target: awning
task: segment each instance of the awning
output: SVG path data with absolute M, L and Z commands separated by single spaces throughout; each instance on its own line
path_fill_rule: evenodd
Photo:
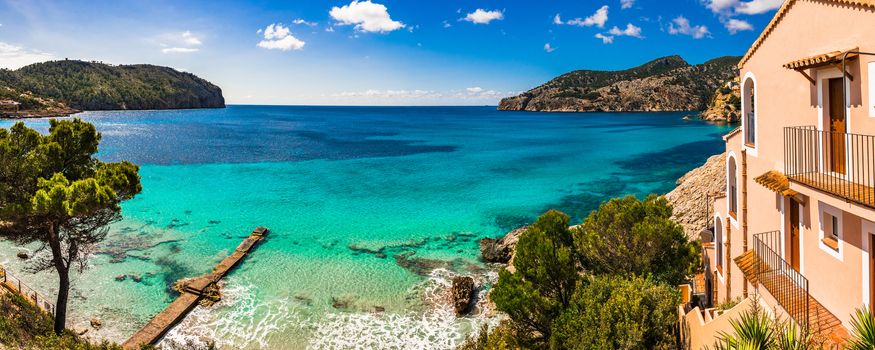
M 783 67 L 789 69 L 800 70 L 831 65 L 840 64 L 843 56 L 847 52 L 859 50 L 857 48 L 847 49 L 848 50 L 834 51 L 816 55 L 795 60 L 783 65 Z M 859 55 L 855 53 L 848 53 L 847 58 L 857 57 Z
M 799 193 L 791 189 L 789 185 L 789 180 L 783 173 L 773 170 L 766 173 L 755 178 L 755 182 L 777 193 L 790 197 L 798 195 Z

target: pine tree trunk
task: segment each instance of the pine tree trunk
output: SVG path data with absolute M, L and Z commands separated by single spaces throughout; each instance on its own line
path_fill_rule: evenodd
M 66 315 L 70 284 L 69 273 L 69 268 L 64 262 L 59 232 L 60 226 L 56 224 L 51 224 L 49 230 L 49 243 L 52 253 L 52 259 L 59 277 L 59 289 L 55 308 L 54 329 L 55 333 L 60 335 L 65 329 Z
M 66 315 L 69 292 L 70 284 L 68 269 L 64 269 L 64 271 L 58 271 L 59 277 L 59 289 L 57 297 L 54 324 L 54 329 L 55 333 L 60 335 L 65 329 Z

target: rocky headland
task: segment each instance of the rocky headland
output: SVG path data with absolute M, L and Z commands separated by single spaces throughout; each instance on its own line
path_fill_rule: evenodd
M 13 101 L 18 104 L 16 108 L 0 108 L 0 116 L 11 118 L 62 116 L 85 110 L 128 110 L 218 108 L 226 107 L 220 87 L 192 74 L 167 67 L 143 64 L 133 65 L 111 65 L 102 63 L 73 60 L 61 60 L 32 64 L 16 70 L 0 69 L 0 100 Z
M 499 110 L 539 111 L 548 112 L 642 112 L 665 111 L 695 111 L 707 109 L 716 90 L 737 75 L 737 64 L 740 57 L 721 57 L 696 65 L 691 65 L 679 56 L 671 56 L 657 59 L 635 68 L 619 71 L 576 70 L 559 76 L 542 85 L 516 96 L 503 99 L 498 106 Z

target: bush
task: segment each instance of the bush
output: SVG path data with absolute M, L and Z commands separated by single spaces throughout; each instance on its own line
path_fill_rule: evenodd
M 584 269 L 593 274 L 613 274 L 627 276 L 646 276 L 651 275 L 657 280 L 673 285 L 679 284 L 698 271 L 701 266 L 700 247 L 688 239 L 681 226 L 671 220 L 672 209 L 665 198 L 652 195 L 642 202 L 633 196 L 611 199 L 589 215 L 581 226 L 573 232 L 575 245 Z
M 680 295 L 676 288 L 646 278 L 636 277 L 629 279 L 617 276 L 597 276 L 585 288 L 580 288 L 575 294 L 571 306 L 557 319 L 551 346 L 555 348 L 568 349 L 670 349 L 675 347 L 675 326 L 677 322 L 676 308 L 681 301 Z

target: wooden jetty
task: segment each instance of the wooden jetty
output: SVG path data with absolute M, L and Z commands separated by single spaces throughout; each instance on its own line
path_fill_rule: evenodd
M 269 231 L 264 227 L 257 227 L 235 250 L 232 254 L 220 262 L 211 273 L 198 277 L 188 282 L 181 291 L 181 295 L 164 310 L 155 317 L 123 344 L 124 349 L 139 349 L 142 344 L 153 345 L 168 331 L 183 319 L 205 296 L 209 288 L 213 286 L 229 273 L 228 272 L 242 260 Z

